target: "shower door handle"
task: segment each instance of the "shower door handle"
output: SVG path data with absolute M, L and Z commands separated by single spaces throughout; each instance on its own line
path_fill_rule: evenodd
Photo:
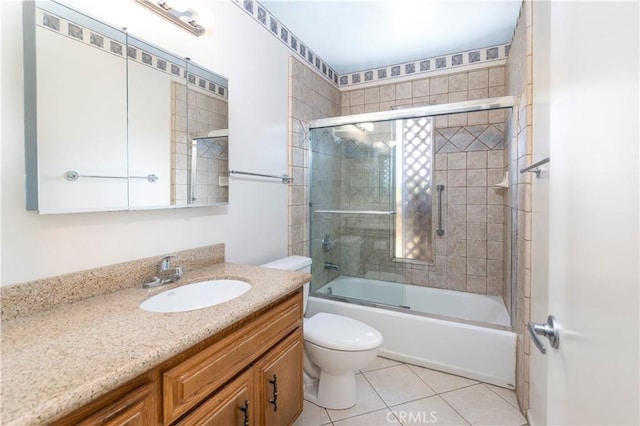
M 443 236 L 445 232 L 443 228 L 442 227 L 442 194 L 444 190 L 445 186 L 441 184 L 436 186 L 436 189 L 438 193 L 438 227 L 436 231 L 438 237 L 439 236 Z
M 538 335 L 544 336 L 548 338 L 553 349 L 558 349 L 559 345 L 559 331 L 555 317 L 553 315 L 549 315 L 546 323 L 540 323 L 528 322 L 528 328 L 530 336 L 536 346 L 541 352 L 542 354 L 546 354 L 546 347 L 541 341 Z

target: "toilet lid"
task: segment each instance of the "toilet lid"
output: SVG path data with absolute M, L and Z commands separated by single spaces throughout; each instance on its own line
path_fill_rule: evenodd
M 358 351 L 374 349 L 380 346 L 383 340 L 382 335 L 377 330 L 362 322 L 347 317 L 326 313 L 319 313 L 304 321 L 304 339 L 309 342 L 325 348 L 344 351 Z

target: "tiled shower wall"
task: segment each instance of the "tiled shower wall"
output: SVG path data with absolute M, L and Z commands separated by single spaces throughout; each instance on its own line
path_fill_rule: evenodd
M 435 261 L 433 265 L 416 262 L 390 262 L 389 238 L 391 223 L 388 218 L 343 219 L 343 235 L 359 236 L 365 241 L 360 252 L 365 264 L 363 270 L 365 277 L 397 281 L 420 285 L 489 294 L 502 294 L 503 270 L 503 190 L 494 186 L 503 177 L 503 149 L 505 110 L 496 110 L 447 115 L 436 118 L 436 152 L 434 176 L 437 184 L 444 184 L 443 207 L 444 236 L 435 238 Z M 470 71 L 344 92 L 342 98 L 342 115 L 387 110 L 396 107 L 410 107 L 503 96 L 505 67 L 498 66 Z M 345 164 L 357 169 L 355 162 L 363 160 L 349 158 Z M 383 189 L 379 186 L 379 193 L 384 195 Z M 370 241 L 373 233 L 376 241 Z
M 513 297 L 514 303 L 511 307 L 512 324 L 517 336 L 516 369 L 516 391 L 521 409 L 525 412 L 529 407 L 529 366 L 530 340 L 527 330 L 527 324 L 530 319 L 531 253 L 531 173 L 520 174 L 519 170 L 531 164 L 532 156 L 532 49 L 532 14 L 530 0 L 525 0 L 521 9 L 507 65 L 507 93 L 518 98 L 518 113 L 517 128 L 513 128 L 510 122 L 506 123 L 509 127 L 505 156 L 505 168 L 510 174 L 509 188 L 504 207 L 505 217 L 511 219 L 506 221 L 505 238 L 508 242 L 515 241 L 515 247 L 510 244 L 506 244 L 505 271 L 510 271 L 516 276 L 506 275 L 504 284 L 505 296 Z
M 305 64 L 294 57 L 289 58 L 289 133 L 288 137 L 289 153 L 289 175 L 294 177 L 294 182 L 289 187 L 289 255 L 309 255 L 309 225 L 308 211 L 310 164 L 308 128 L 306 124 L 309 120 L 336 116 L 340 115 L 340 91 L 315 72 Z

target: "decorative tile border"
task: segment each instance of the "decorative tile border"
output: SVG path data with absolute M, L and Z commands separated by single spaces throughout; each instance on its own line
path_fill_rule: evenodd
M 511 44 L 505 44 L 475 49 L 469 51 L 434 57 L 372 69 L 340 75 L 336 72 L 289 30 L 261 4 L 256 0 L 230 0 L 251 16 L 273 35 L 335 85 L 341 88 L 361 84 L 369 84 L 398 78 L 415 76 L 431 72 L 452 70 L 454 68 L 487 63 L 507 59 Z
M 187 72 L 184 65 L 174 63 L 144 50 L 137 46 L 128 45 L 120 41 L 114 40 L 105 35 L 67 20 L 48 11 L 36 7 L 36 22 L 38 26 L 52 31 L 64 36 L 124 59 L 132 60 L 158 71 L 179 78 L 186 78 L 188 83 L 216 96 L 227 100 L 229 95 L 228 88 L 216 82 L 210 80 L 193 72 Z
M 340 87 L 354 86 L 360 84 L 380 82 L 394 78 L 407 77 L 438 71 L 449 70 L 470 65 L 483 64 L 489 63 L 495 61 L 505 60 L 508 56 L 510 48 L 510 43 L 500 45 L 472 50 L 464 52 L 428 58 L 419 60 L 351 73 L 339 76 L 339 83 Z
M 277 38 L 306 62 L 313 67 L 329 81 L 337 87 L 339 75 L 324 61 L 309 48 L 262 5 L 257 0 L 233 0 L 231 1 L 251 16 L 274 36 Z

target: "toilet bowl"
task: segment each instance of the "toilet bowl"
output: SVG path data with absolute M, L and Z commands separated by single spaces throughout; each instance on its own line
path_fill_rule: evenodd
M 365 323 L 343 316 L 326 313 L 319 313 L 310 318 L 305 318 L 303 327 L 304 345 L 304 366 L 305 376 L 304 391 L 306 399 L 324 408 L 343 409 L 354 406 L 357 402 L 357 393 L 355 373 L 375 359 L 383 339 L 379 332 Z M 270 268 L 310 272 L 311 258 L 299 256 L 290 256 L 262 265 Z M 304 308 L 305 312 L 308 299 L 309 283 L 304 285 Z

